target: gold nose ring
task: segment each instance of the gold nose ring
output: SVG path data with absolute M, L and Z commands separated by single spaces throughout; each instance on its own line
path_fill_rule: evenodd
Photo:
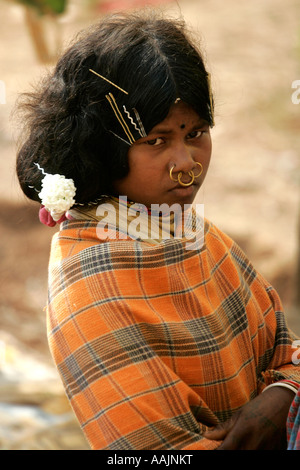
M 186 183 L 185 184 L 182 180 L 181 182 L 182 173 L 181 171 L 178 175 L 178 181 L 180 185 L 187 187 L 193 184 L 195 177 L 194 173 L 191 171 L 189 172 L 188 173 L 190 177 L 191 175 L 191 179 L 192 178 L 190 182 Z
M 200 177 L 201 173 L 202 175 L 203 170 L 203 166 L 200 162 L 196 162 L 196 166 L 197 164 L 200 168 L 199 173 L 198 175 L 194 175 L 195 179 L 199 177 Z
M 173 170 L 175 167 L 175 165 L 174 164 L 170 170 L 170 173 L 169 173 L 171 180 L 175 182 L 179 182 L 180 185 L 185 186 L 189 186 L 194 183 L 195 176 L 193 172 L 194 171 L 189 171 L 188 173 L 191 178 L 192 178 L 190 182 L 186 183 L 182 182 L 181 180 L 182 176 L 182 172 L 179 172 L 178 175 L 177 180 L 173 175 Z
M 175 165 L 173 165 L 170 170 L 169 175 L 171 180 L 175 182 L 179 182 L 177 181 L 179 180 L 174 178 L 172 172 L 173 174 L 173 170 L 175 167 Z M 181 171 L 180 174 L 182 175 Z
M 177 180 L 173 175 L 173 170 L 175 167 L 175 165 L 173 165 L 171 169 L 169 174 L 172 181 L 177 182 L 181 185 L 187 187 L 193 184 L 194 180 L 199 177 L 202 173 L 203 171 L 203 167 L 201 163 L 197 162 L 195 163 L 200 166 L 200 170 L 198 174 L 196 176 L 192 170 L 188 172 L 188 174 L 191 178 L 191 180 L 187 183 L 185 183 L 181 180 L 182 176 L 182 172 L 179 172 L 178 175 Z

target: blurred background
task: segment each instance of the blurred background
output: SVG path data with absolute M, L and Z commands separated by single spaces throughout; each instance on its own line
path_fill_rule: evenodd
M 79 31 L 107 13 L 117 10 L 142 8 L 146 5 L 162 9 L 174 17 L 183 16 L 200 40 L 211 73 L 216 105 L 216 125 L 212 132 L 213 142 L 213 157 L 209 174 L 196 202 L 205 203 L 205 215 L 237 241 L 260 272 L 272 283 L 281 295 L 290 327 L 300 335 L 299 253 L 300 81 L 296 90 L 293 86 L 300 77 L 300 15 L 299 0 L 225 0 L 88 0 L 0 0 L 0 188 L 0 241 L 0 449 L 10 450 L 89 449 L 68 404 L 48 350 L 44 310 L 47 294 L 47 267 L 51 237 L 56 230 L 41 225 L 38 220 L 38 206 L 26 200 L 19 190 L 14 172 L 18 124 L 12 115 L 18 95 L 29 90 L 54 63 L 59 54 Z

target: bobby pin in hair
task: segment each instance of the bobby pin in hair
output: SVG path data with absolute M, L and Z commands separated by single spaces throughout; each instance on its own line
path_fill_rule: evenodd
M 39 164 L 35 162 L 34 165 L 36 165 L 40 171 L 41 171 L 43 175 L 47 175 L 47 174 L 44 170 Z
M 91 69 L 88 70 L 96 75 L 109 83 L 124 93 L 128 95 L 128 92 L 124 90 L 120 87 L 109 80 L 98 73 Z
M 109 132 L 122 141 L 128 145 L 131 146 L 131 143 L 122 138 L 118 135 L 113 132 L 114 131 L 109 130 Z
M 214 125 L 214 115 L 212 99 L 212 93 L 211 80 L 211 76 L 209 73 L 207 76 L 208 87 L 209 91 L 210 107 L 210 111 L 212 122 L 213 127 Z
M 47 175 L 47 174 L 44 170 L 38 163 L 34 162 L 34 165 L 36 165 L 40 171 L 41 171 L 43 175 Z M 34 189 L 37 193 L 41 192 L 33 186 L 32 185 L 28 185 L 28 186 L 30 189 Z
M 130 144 L 134 144 L 135 140 L 128 127 L 118 107 L 115 99 L 112 93 L 108 93 L 110 94 L 105 96 L 111 106 L 114 112 L 114 113 L 122 127 L 129 140 Z
M 140 116 L 138 112 L 134 107 L 133 110 L 135 114 L 137 120 L 141 130 L 141 136 L 146 138 L 147 134 L 141 120 Z
M 128 117 L 128 118 L 133 126 L 139 133 L 141 137 L 145 137 L 146 136 L 145 133 L 144 128 L 142 124 L 138 114 L 136 110 L 134 109 L 135 114 L 139 123 L 142 128 L 142 130 L 140 129 L 134 121 L 130 114 L 127 110 L 124 104 L 123 106 L 124 112 L 125 112 Z
M 111 92 L 106 97 L 114 112 L 117 118 L 129 140 L 130 145 L 135 142 L 135 140 L 126 123 L 118 107 L 115 99 Z M 136 118 L 140 127 L 138 128 L 129 113 L 123 105 L 124 110 L 127 115 L 129 120 L 136 130 L 140 133 L 141 137 L 146 137 L 147 135 L 146 133 L 138 112 L 134 108 L 133 110 L 136 116 Z M 124 93 L 128 95 L 128 92 L 123 89 L 105 77 L 96 72 L 92 69 L 88 70 L 93 73 L 97 76 L 104 80 Z M 120 137 L 113 133 L 114 135 L 122 140 Z

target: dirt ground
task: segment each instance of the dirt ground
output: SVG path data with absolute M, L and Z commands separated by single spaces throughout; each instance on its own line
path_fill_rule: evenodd
M 298 246 L 297 231 L 299 203 L 300 106 L 292 102 L 292 83 L 300 78 L 300 9 L 298 0 L 239 0 L 180 0 L 160 3 L 173 16 L 182 15 L 200 37 L 212 75 L 216 104 L 216 126 L 212 133 L 214 149 L 210 172 L 205 184 L 198 197 L 198 202 L 205 203 L 205 215 L 240 243 L 254 264 L 277 289 L 282 298 L 290 326 L 300 335 L 300 313 L 294 302 L 297 289 L 295 273 Z M 1 183 L 0 206 L 1 261 L 0 270 L 0 328 L 43 356 L 44 360 L 51 365 L 46 338 L 44 309 L 47 287 L 47 265 L 51 238 L 55 230 L 44 227 L 38 222 L 38 206 L 23 199 L 14 174 L 17 127 L 12 115 L 17 97 L 39 79 L 44 68 L 37 60 L 24 20 L 24 9 L 14 1 L 0 0 L 1 27 L 0 32 L 0 81 L 5 84 L 5 103 L 0 103 L 0 179 Z M 109 10 L 126 5 L 126 1 L 107 2 L 101 6 L 86 7 L 88 2 L 73 0 L 55 28 L 50 20 L 44 21 L 50 45 L 55 46 L 58 34 L 64 47 L 73 35 Z

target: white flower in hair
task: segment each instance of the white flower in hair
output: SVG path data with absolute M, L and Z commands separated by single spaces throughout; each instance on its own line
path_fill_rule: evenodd
M 75 196 L 76 190 L 73 179 L 67 179 L 64 175 L 54 174 L 54 175 L 46 173 L 42 181 L 42 188 L 39 194 L 39 198 L 41 199 L 41 202 L 50 213 L 54 221 L 58 221 L 65 213 L 68 210 L 75 204 Z

